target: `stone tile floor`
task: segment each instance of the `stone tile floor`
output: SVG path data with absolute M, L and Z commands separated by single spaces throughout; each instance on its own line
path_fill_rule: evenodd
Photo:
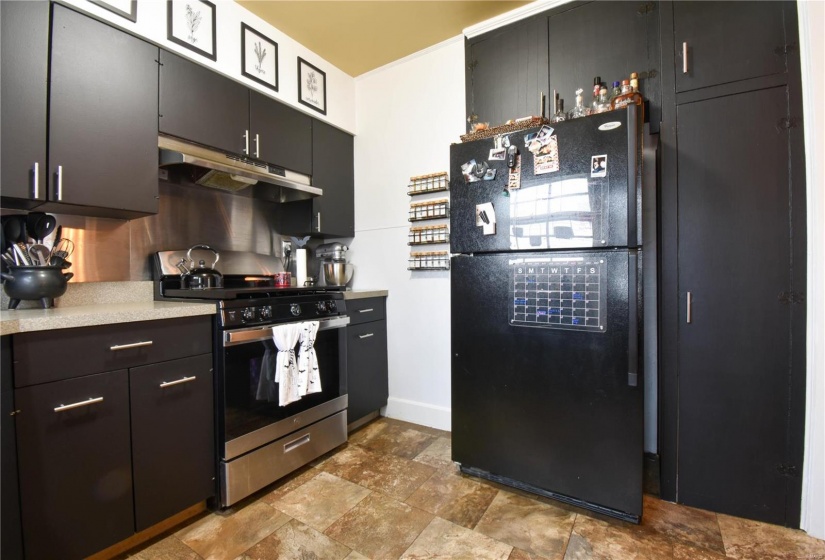
M 580 560 L 715 560 L 731 558 L 743 560 L 825 560 L 825 543 L 798 531 L 681 506 L 645 496 L 643 523 L 637 526 L 617 521 L 459 473 L 450 459 L 450 433 L 399 421 L 381 418 L 350 435 L 349 443 L 222 513 L 206 513 L 122 557 L 137 560 L 190 560 L 357 559 Z

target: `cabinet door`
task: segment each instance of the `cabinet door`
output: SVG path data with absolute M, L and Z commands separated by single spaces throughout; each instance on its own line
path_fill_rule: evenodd
M 212 354 L 197 356 L 129 369 L 130 382 L 136 530 L 140 531 L 214 495 L 215 491 L 214 420 L 213 409 Z
M 795 439 L 803 436 L 791 423 L 793 407 L 804 406 L 804 399 L 791 392 L 800 374 L 804 378 L 804 364 L 791 359 L 793 346 L 806 344 L 804 334 L 794 329 L 795 314 L 804 313 L 804 307 L 782 299 L 782 294 L 805 288 L 791 285 L 792 269 L 805 263 L 792 263 L 791 247 L 796 236 L 805 234 L 804 219 L 791 217 L 791 191 L 795 198 L 800 188 L 791 181 L 788 131 L 775 125 L 787 112 L 787 87 L 777 87 L 678 106 L 678 275 L 680 302 L 678 336 L 678 498 L 687 505 L 768 522 L 798 526 L 800 477 L 787 474 L 802 471 L 801 454 L 793 453 Z M 803 220 L 799 229 L 791 229 L 791 220 Z M 688 322 L 688 292 L 691 300 Z
M 467 100 L 466 104 L 468 117 L 474 117 L 479 122 L 489 122 L 491 126 L 501 125 L 510 119 L 540 114 L 541 101 L 539 96 L 543 93 L 549 100 L 548 89 L 547 18 L 540 16 L 492 32 L 472 41 L 466 51 L 467 74 L 466 81 Z M 552 110 L 552 102 L 544 108 L 546 114 Z
M 126 369 L 15 390 L 15 402 L 21 413 L 16 414 L 24 543 L 27 560 L 80 559 L 131 536 L 134 532 L 129 415 L 129 389 Z
M 53 8 L 49 134 L 49 166 L 52 183 L 50 194 L 51 200 L 71 205 L 122 210 L 124 217 L 130 217 L 129 213 L 156 213 L 158 201 L 157 156 L 157 96 L 158 88 L 157 47 L 56 4 Z
M 675 2 L 673 10 L 675 41 L 676 85 L 677 92 L 785 72 L 786 66 L 785 47 L 786 43 L 784 21 L 787 16 L 785 12 L 795 9 L 794 2 L 751 1 L 747 2 Z M 683 55 L 685 48 L 688 54 L 686 63 Z
M 37 205 L 36 200 L 45 200 L 47 99 L 49 2 L 1 2 L 0 7 L 0 17 L 2 28 L 0 54 L 2 58 L 0 69 L 2 76 L 0 100 L 2 126 L 0 182 L 2 186 L 2 206 L 7 207 L 32 207 Z
M 251 148 L 255 157 L 269 163 L 308 175 L 312 173 L 312 121 L 310 117 L 281 103 L 254 91 L 250 91 L 250 112 Z
M 312 178 L 313 186 L 323 188 L 323 196 L 313 199 L 312 234 L 348 237 L 354 236 L 354 152 L 353 137 L 349 134 L 320 121 L 313 120 L 313 165 Z
M 247 139 L 249 124 L 249 88 L 174 54 L 161 50 L 159 128 L 160 132 L 215 148 L 232 154 L 244 154 L 247 148 L 253 149 L 251 139 Z
M 641 77 L 639 84 L 641 93 L 649 102 L 651 131 L 656 133 L 661 116 L 661 85 L 658 72 L 648 72 L 660 68 L 659 25 L 657 3 L 641 4 L 633 2 L 592 2 L 548 17 L 549 35 L 549 91 L 556 90 L 566 103 L 565 107 L 568 111 L 574 106 L 576 89 L 583 88 L 585 105 L 592 103 L 593 78 L 599 76 L 610 92 L 611 82 L 629 79 L 630 72 L 637 72 Z
M 348 423 L 351 423 L 386 405 L 388 396 L 388 363 L 386 321 L 380 320 L 347 327 L 347 365 Z
M 11 350 L 11 336 L 1 336 L 0 341 L 0 520 L 0 548 L 4 560 L 23 560 L 22 530 L 21 526 L 15 426 L 15 415 Z

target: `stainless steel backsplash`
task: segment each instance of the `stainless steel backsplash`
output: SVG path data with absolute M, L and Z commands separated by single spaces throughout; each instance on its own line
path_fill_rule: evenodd
M 75 275 L 72 282 L 134 281 L 153 279 L 149 257 L 158 250 L 184 249 L 199 243 L 207 244 L 219 250 L 244 251 L 281 256 L 281 236 L 275 229 L 278 204 L 244 196 L 201 187 L 187 186 L 159 181 L 160 198 L 158 214 L 130 221 L 55 214 L 59 224 L 63 226 L 63 235 L 75 243 L 76 250 L 69 259 L 73 264 L 71 270 Z

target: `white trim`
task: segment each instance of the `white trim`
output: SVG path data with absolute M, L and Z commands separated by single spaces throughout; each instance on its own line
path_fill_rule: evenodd
M 825 539 L 825 479 L 822 475 L 825 470 L 825 290 L 825 184 L 823 162 L 825 116 L 819 102 L 818 88 L 822 83 L 821 66 L 824 58 L 821 50 L 823 42 L 818 34 L 825 19 L 825 9 L 819 2 L 797 1 L 798 15 L 806 161 L 807 205 L 807 285 L 806 422 L 801 513 L 800 527 L 813 536 Z
M 464 40 L 463 35 L 458 35 L 416 52 L 405 57 L 391 62 L 365 73 L 361 74 L 355 78 L 356 82 L 363 79 L 384 71 L 395 66 L 400 65 L 452 44 Z
M 473 25 L 464 29 L 463 34 L 469 39 L 510 24 L 527 18 L 534 15 L 564 4 L 570 3 L 573 0 L 536 0 L 536 1 L 521 7 L 484 21 Z
M 414 401 L 392 397 L 389 397 L 387 406 L 381 410 L 382 415 L 387 417 L 448 431 L 451 431 L 451 409 L 427 403 Z

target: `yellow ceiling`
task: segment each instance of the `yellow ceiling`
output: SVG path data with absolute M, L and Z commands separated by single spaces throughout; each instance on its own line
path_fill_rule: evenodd
M 463 1 L 395 0 L 389 1 L 305 0 L 301 1 L 279 0 L 236 0 L 239 4 L 348 74 L 354 77 L 460 34 L 464 28 L 529 3 L 517 0 L 489 1 Z

